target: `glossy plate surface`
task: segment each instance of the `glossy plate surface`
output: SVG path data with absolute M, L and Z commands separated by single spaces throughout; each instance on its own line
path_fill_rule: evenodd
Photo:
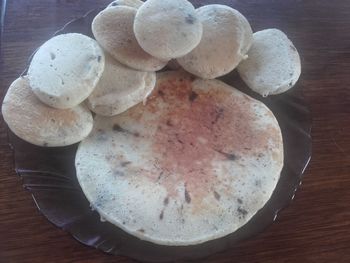
M 183 259 L 192 259 L 201 258 L 228 249 L 235 249 L 235 244 L 241 240 L 250 238 L 262 231 L 276 219 L 278 212 L 289 204 L 302 180 L 304 171 L 308 164 L 311 156 L 311 116 L 304 98 L 298 85 L 288 92 L 281 95 L 264 98 L 250 91 L 240 79 L 237 73 L 234 72 L 220 79 L 229 84 L 265 103 L 274 113 L 281 127 L 284 144 L 285 162 L 278 185 L 269 202 L 244 226 L 237 231 L 225 237 L 194 246 L 180 247 L 159 246 L 149 242 L 142 241 L 128 234 L 107 222 L 101 222 L 99 215 L 91 209 L 76 179 L 74 161 L 77 145 L 59 148 L 44 148 L 30 145 L 9 132 L 9 140 L 14 149 L 16 170 L 22 181 L 25 188 L 31 193 L 36 204 L 41 213 L 53 224 L 71 233 L 74 238 L 86 245 L 97 248 L 108 253 L 127 256 L 144 261 L 162 262 Z M 91 23 L 98 10 L 90 12 L 85 16 L 69 23 L 55 34 L 75 32 L 91 36 Z

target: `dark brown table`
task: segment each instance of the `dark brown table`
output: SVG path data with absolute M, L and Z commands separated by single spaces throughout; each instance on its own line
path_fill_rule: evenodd
M 233 5 L 247 17 L 256 31 L 266 28 L 276 27 L 286 32 L 300 52 L 302 59 L 303 72 L 299 84 L 302 86 L 313 115 L 313 156 L 304 181 L 291 205 L 281 212 L 276 222 L 263 233 L 250 240 L 243 242 L 230 251 L 210 257 L 207 262 L 350 262 L 350 2 L 342 0 L 308 0 L 255 0 L 235 1 L 193 1 L 197 3 L 220 3 Z M 40 214 L 28 193 L 23 190 L 20 180 L 14 173 L 12 153 L 7 143 L 6 129 L 1 117 L 0 124 L 0 263 L 83 262 L 133 262 L 127 258 L 110 256 L 80 244 L 68 234 L 52 225 Z M 82 15 L 91 9 L 108 3 L 108 0 L 12 0 L 7 3 L 5 23 L 3 29 L 1 53 L 0 95 L 1 101 L 8 86 L 22 71 L 30 54 L 69 20 Z

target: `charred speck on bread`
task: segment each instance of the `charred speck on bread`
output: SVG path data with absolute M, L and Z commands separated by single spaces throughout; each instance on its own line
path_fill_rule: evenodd
M 125 167 L 129 165 L 130 164 L 132 163 L 129 161 L 124 161 L 126 162 L 122 162 L 121 165 L 123 167 Z
M 213 125 L 217 123 L 218 121 L 222 116 L 224 112 L 224 109 L 220 108 L 217 110 L 217 111 L 214 121 L 212 123 Z
M 161 171 L 157 179 L 157 182 L 161 179 L 164 173 L 165 172 Z
M 197 20 L 196 19 L 192 14 L 188 14 L 185 19 L 186 21 L 186 23 L 191 24 L 195 24 L 193 23 Z
M 198 94 L 196 92 L 192 91 L 189 96 L 189 99 L 192 103 L 198 96 Z
M 185 187 L 185 200 L 187 203 L 191 203 L 191 197 L 189 193 Z
M 117 132 L 128 132 L 118 124 L 114 124 L 113 126 L 113 130 Z
M 248 213 L 244 208 L 240 207 L 238 207 L 237 212 L 241 215 L 239 216 L 245 217 L 246 217 L 246 216 Z
M 177 141 L 182 144 L 185 143 L 180 139 L 179 135 L 180 136 L 177 132 L 175 135 Z
M 114 173 L 115 176 L 121 176 L 121 177 L 125 175 L 124 172 L 117 170 L 115 170 Z
M 167 206 L 169 202 L 169 198 L 167 196 L 164 200 L 164 202 L 163 202 L 165 206 Z
M 260 180 L 256 180 L 255 182 L 255 186 L 260 187 L 261 187 L 261 181 Z
M 227 153 L 220 151 L 216 151 L 223 155 L 229 160 L 231 161 L 235 161 L 237 158 L 238 157 L 234 154 L 232 153 Z
M 164 96 L 165 95 L 163 91 L 159 90 L 158 89 L 158 93 L 160 96 Z
M 215 199 L 217 199 L 219 201 L 221 197 L 219 193 L 215 191 L 213 192 L 214 194 Z
M 166 123 L 167 126 L 172 127 L 173 127 L 173 125 L 170 119 L 168 119 Z
M 131 134 L 135 136 L 136 137 L 140 137 L 140 134 L 137 132 L 132 132 L 123 128 L 118 124 L 114 124 L 112 128 L 114 132 L 115 131 L 118 132 Z

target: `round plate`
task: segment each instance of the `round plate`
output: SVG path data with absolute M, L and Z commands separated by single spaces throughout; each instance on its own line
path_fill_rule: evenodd
M 276 219 L 277 213 L 293 199 L 296 189 L 300 185 L 303 173 L 310 159 L 311 153 L 311 119 L 310 114 L 299 87 L 294 88 L 288 92 L 281 95 L 264 98 L 250 91 L 240 79 L 237 73 L 234 72 L 222 78 L 223 81 L 235 87 L 266 104 L 274 113 L 281 127 L 284 144 L 285 163 L 277 186 L 270 200 L 249 222 L 237 231 L 225 237 L 198 245 L 178 247 L 162 246 L 141 240 L 126 233 L 110 223 L 101 221 L 99 215 L 91 209 L 78 183 L 75 172 L 74 161 L 77 145 L 59 148 L 42 148 L 27 143 L 20 139 L 10 132 L 9 139 L 15 154 L 16 171 L 21 177 L 25 188 L 31 193 L 38 208 L 45 217 L 55 225 L 71 233 L 74 238 L 86 245 L 97 248 L 108 253 L 127 256 L 140 260 L 157 262 L 172 261 L 182 259 L 194 259 L 204 257 L 228 249 L 235 249 L 235 244 L 240 241 L 251 237 L 261 232 Z M 75 32 L 91 36 L 91 23 L 98 10 L 93 10 L 83 17 L 69 23 L 55 34 Z

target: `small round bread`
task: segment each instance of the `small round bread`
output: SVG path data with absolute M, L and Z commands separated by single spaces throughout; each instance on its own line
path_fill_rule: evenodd
M 104 55 L 103 51 L 99 46 L 96 41 L 84 35 L 75 33 L 69 33 L 54 37 L 42 45 L 35 54 L 31 62 L 28 72 L 29 82 L 34 92 L 42 102 L 50 106 L 61 109 L 71 108 L 78 105 L 90 95 L 100 78 L 104 69 Z
M 125 111 L 139 103 L 145 100 L 152 91 L 155 86 L 156 76 L 154 72 L 144 72 L 135 70 L 127 67 L 121 64 L 110 56 L 106 54 L 106 59 L 105 70 L 95 90 L 88 98 L 87 102 L 90 109 L 97 114 L 107 116 L 111 116 L 119 114 Z
M 301 64 L 299 55 L 296 48 L 284 33 L 277 29 L 268 29 L 254 33 L 254 37 L 253 44 L 248 53 L 248 59 L 241 63 L 238 68 L 238 72 L 246 84 L 254 91 L 263 96 L 273 95 L 282 93 L 293 87 L 299 78 L 301 73 Z
M 127 6 L 119 6 L 114 8 L 108 8 L 100 12 L 93 21 L 92 28 L 93 33 L 96 39 L 105 50 L 117 60 L 123 64 L 135 69 L 143 71 L 156 71 L 162 69 L 167 63 L 167 61 L 163 61 L 151 56 L 142 49 L 138 43 L 134 35 L 133 28 L 134 20 L 137 10 Z
M 192 4 L 185 0 L 148 0 L 138 9 L 134 25 L 134 30 L 136 38 L 143 49 L 150 54 L 161 59 L 167 60 L 184 56 L 198 45 L 202 36 L 202 25 L 197 16 L 194 8 Z
M 137 9 L 138 8 L 143 4 L 143 1 L 137 0 L 118 0 L 114 1 L 108 5 L 108 9 L 110 7 L 127 6 L 132 7 Z
M 13 82 L 8 91 L 4 99 L 2 107 L 2 113 L 5 121 L 12 132 L 22 139 L 32 144 L 40 146 L 50 147 L 67 146 L 79 142 L 88 136 L 93 126 L 93 120 L 91 112 L 85 106 L 79 105 L 71 109 L 62 110 L 50 107 L 40 101 L 31 90 L 27 77 L 22 77 Z
M 236 10 L 227 6 L 214 4 L 201 7 L 196 10 L 197 15 L 203 26 L 203 34 L 202 39 L 198 46 L 191 52 L 185 56 L 178 59 L 179 64 L 187 71 L 199 77 L 206 79 L 213 79 L 231 72 L 242 60 L 246 58 L 246 54 L 250 47 L 252 42 L 252 30 L 248 22 L 244 16 Z

